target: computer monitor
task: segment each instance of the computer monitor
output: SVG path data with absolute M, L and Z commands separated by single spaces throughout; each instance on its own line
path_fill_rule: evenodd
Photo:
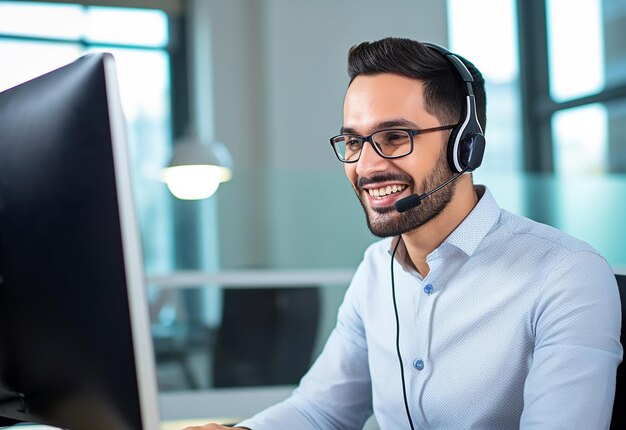
M 133 205 L 124 120 L 118 92 L 114 59 L 110 54 L 91 54 L 59 69 L 0 93 L 0 417 L 75 430 L 157 429 L 159 425 L 158 397 L 139 235 Z

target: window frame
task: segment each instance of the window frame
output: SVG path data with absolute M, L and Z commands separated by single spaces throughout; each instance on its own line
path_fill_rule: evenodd
M 557 102 L 551 97 L 550 86 L 548 44 L 547 0 L 539 1 L 531 1 L 517 0 L 517 13 L 519 37 L 519 54 L 521 97 L 521 113 L 524 163 L 523 164 L 524 172 L 533 173 L 555 173 L 554 141 L 552 131 L 552 117 L 557 112 L 598 103 L 607 103 L 626 99 L 626 81 L 608 86 L 596 93 Z

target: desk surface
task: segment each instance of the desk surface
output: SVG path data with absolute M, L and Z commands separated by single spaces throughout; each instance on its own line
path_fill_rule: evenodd
M 163 422 L 161 426 L 161 430 L 181 430 L 186 427 L 203 425 L 211 422 L 215 423 L 228 424 L 236 423 L 242 420 L 233 418 L 232 419 L 224 418 L 208 418 L 206 419 L 180 420 Z

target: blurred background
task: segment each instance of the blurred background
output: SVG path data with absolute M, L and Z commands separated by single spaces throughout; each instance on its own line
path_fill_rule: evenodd
M 366 247 L 376 240 L 366 228 L 363 213 L 327 140 L 342 126 L 342 101 L 348 81 L 345 64 L 350 46 L 388 36 L 405 37 L 441 44 L 472 61 L 485 75 L 488 99 L 487 149 L 484 163 L 474 175 L 476 182 L 488 185 L 502 207 L 556 227 L 586 241 L 602 252 L 617 272 L 626 272 L 626 4 L 623 0 L 391 0 L 196 0 L 0 1 L 0 91 L 96 51 L 112 52 L 117 61 L 121 95 L 128 123 L 134 190 L 141 231 L 163 415 L 168 418 L 203 416 L 245 416 L 286 396 L 319 352 L 335 321 L 337 308 Z M 215 194 L 202 200 L 177 200 L 162 180 L 162 172 L 179 146 L 189 138 L 220 152 L 232 169 L 232 180 L 222 183 Z

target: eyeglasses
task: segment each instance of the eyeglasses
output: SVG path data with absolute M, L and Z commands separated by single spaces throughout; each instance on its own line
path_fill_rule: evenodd
M 409 154 L 413 151 L 413 137 L 425 133 L 452 129 L 457 125 L 446 125 L 443 126 L 425 129 L 410 129 L 396 128 L 379 130 L 368 136 L 358 136 L 346 134 L 341 134 L 331 138 L 330 142 L 338 159 L 344 163 L 353 163 L 358 161 L 362 152 L 363 147 L 366 142 L 370 143 L 378 155 L 384 158 L 391 159 L 403 157 Z

